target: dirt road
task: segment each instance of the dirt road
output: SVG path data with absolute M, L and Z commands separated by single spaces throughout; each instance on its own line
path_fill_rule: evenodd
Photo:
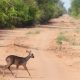
M 80 58 L 78 61 L 77 65 L 75 64 L 73 65 L 67 65 L 71 63 L 72 64 L 73 60 L 71 59 L 63 58 L 59 58 L 56 56 L 56 52 L 54 51 L 55 47 L 56 44 L 55 39 L 57 35 L 60 31 L 64 30 L 66 30 L 62 28 L 65 26 L 62 26 L 61 25 L 64 25 L 59 23 L 57 24 L 56 22 L 56 26 L 55 26 L 52 24 L 50 25 L 44 25 L 43 28 L 39 28 L 23 29 L 7 30 L 2 31 L 1 29 L 1 32 L 0 37 L 1 35 L 0 42 L 0 66 L 1 64 L 0 69 L 1 69 L 0 76 L 1 80 L 80 80 L 80 75 L 79 77 L 80 71 L 80 62 L 79 64 Z M 27 52 L 26 54 L 26 49 L 30 50 L 34 53 L 35 57 L 35 58 L 30 60 L 27 65 L 28 68 L 32 76 L 32 79 L 29 77 L 27 72 L 21 67 L 20 67 L 18 71 L 15 68 L 15 66 L 13 66 L 12 71 L 13 71 L 15 75 L 16 73 L 17 78 L 14 78 L 7 69 L 5 74 L 6 74 L 4 78 L 2 76 L 3 67 L 6 63 L 5 60 L 6 56 L 8 56 L 10 54 L 18 55 L 19 56 L 23 56 L 23 57 L 29 54 Z M 53 44 L 53 50 L 50 50 L 50 46 L 51 48 Z M 61 29 L 59 28 L 55 28 L 53 27 L 60 27 L 60 25 L 61 27 Z M 62 22 L 63 18 L 62 19 L 58 19 Z M 68 26 L 72 25 L 72 22 L 71 24 L 69 20 L 70 25 Z M 51 26 L 52 28 L 49 28 Z M 73 18 L 68 18 L 71 19 Z M 76 23 L 75 20 L 74 22 Z M 48 26 L 48 28 L 46 27 Z

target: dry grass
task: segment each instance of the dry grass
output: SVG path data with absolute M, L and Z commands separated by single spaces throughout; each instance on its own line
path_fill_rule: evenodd
M 38 30 L 34 31 L 29 31 L 25 34 L 33 34 L 31 35 L 36 34 L 40 34 L 40 31 Z

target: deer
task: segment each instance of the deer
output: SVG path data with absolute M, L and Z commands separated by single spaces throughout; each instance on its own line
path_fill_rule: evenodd
M 34 54 L 30 51 L 26 51 L 28 50 L 25 51 L 29 53 L 28 56 L 24 57 L 20 57 L 15 55 L 10 55 L 6 57 L 7 66 L 6 64 L 3 72 L 3 77 L 5 73 L 5 69 L 8 69 L 14 77 L 16 77 L 13 73 L 11 69 L 9 68 L 13 65 L 16 65 L 16 69 L 18 69 L 20 65 L 24 67 L 24 68 L 28 73 L 31 78 L 31 75 L 29 71 L 28 70 L 27 66 L 26 65 L 30 58 L 34 58 Z

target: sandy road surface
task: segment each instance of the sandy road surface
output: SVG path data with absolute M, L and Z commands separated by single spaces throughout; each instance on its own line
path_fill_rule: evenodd
M 50 46 L 52 41 L 54 42 L 54 46 L 55 44 L 54 40 L 57 35 L 56 34 L 58 33 L 59 29 L 55 28 L 57 29 L 51 28 L 53 29 L 49 28 L 33 28 L 31 29 L 20 29 L 12 30 L 2 31 L 1 29 L 0 40 L 0 66 L 1 64 L 0 69 L 1 69 L 0 76 L 1 80 L 76 80 L 80 80 L 80 67 L 76 68 L 73 67 L 68 65 L 64 62 L 63 61 L 67 59 L 60 60 L 62 59 L 58 59 L 55 55 L 55 54 L 54 50 L 48 50 Z M 35 58 L 30 60 L 27 65 L 28 68 L 32 76 L 32 79 L 28 76 L 27 72 L 21 67 L 20 68 L 17 72 L 15 68 L 13 65 L 12 71 L 13 71 L 15 75 L 16 73 L 17 78 L 14 78 L 7 69 L 5 74 L 6 74 L 4 78 L 2 77 L 2 73 L 3 69 L 2 71 L 3 65 L 5 65 L 6 64 L 5 59 L 6 56 L 10 54 L 14 54 L 20 56 L 25 56 L 29 53 L 26 53 L 26 49 L 32 50 L 33 54 L 34 52 Z M 26 47 L 24 48 L 22 48 L 24 47 L 13 45 L 16 44 L 21 45 Z M 76 65 L 79 66 L 80 66 L 80 65 Z

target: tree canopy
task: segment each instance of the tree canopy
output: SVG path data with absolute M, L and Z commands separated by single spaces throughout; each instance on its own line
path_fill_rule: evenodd
M 64 13 L 64 8 L 62 2 L 59 0 L 0 0 L 0 28 L 12 28 L 17 27 L 30 25 L 35 24 L 48 22 L 49 19 L 53 18 L 58 17 Z
M 69 10 L 69 12 L 72 16 L 79 17 L 80 17 L 80 0 L 72 0 L 71 7 Z

